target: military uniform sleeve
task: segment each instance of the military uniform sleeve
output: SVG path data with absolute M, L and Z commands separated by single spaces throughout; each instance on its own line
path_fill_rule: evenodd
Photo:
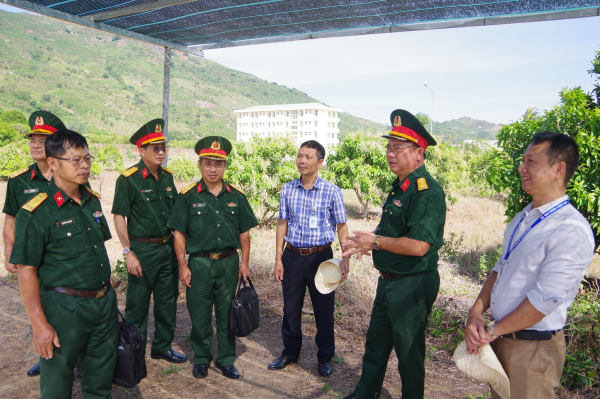
M 5 203 L 2 212 L 13 217 L 16 216 L 20 208 L 19 209 L 17 198 L 18 193 L 17 182 L 13 178 L 9 178 L 7 185 Z
M 244 195 L 241 194 L 240 207 L 239 230 L 240 234 L 244 233 L 255 227 L 259 224 L 253 211 L 247 199 Z
M 189 209 L 188 201 L 186 195 L 179 194 L 176 199 L 175 206 L 174 206 L 167 224 L 168 229 L 176 230 L 181 232 L 186 233 L 188 229 L 189 215 L 190 210 Z
M 430 188 L 416 193 L 412 201 L 407 219 L 407 227 L 409 231 L 406 237 L 435 245 L 438 235 L 440 225 L 445 219 L 445 199 L 442 189 Z
M 15 237 L 15 241 L 9 263 L 40 267 L 42 263 L 44 250 L 48 240 L 47 236 L 43 227 L 36 221 L 33 213 L 26 211 L 18 213 L 16 220 Z
M 131 194 L 130 185 L 127 181 L 127 177 L 120 175 L 117 180 L 116 184 L 113 204 L 112 209 L 110 213 L 120 215 L 124 217 L 129 217 L 131 210 L 131 206 L 133 199 Z

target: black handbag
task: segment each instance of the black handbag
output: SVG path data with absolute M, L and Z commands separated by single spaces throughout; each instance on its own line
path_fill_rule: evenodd
M 259 324 L 260 310 L 259 298 L 249 277 L 247 280 L 249 284 L 248 287 L 242 276 L 240 280 L 237 292 L 232 302 L 229 312 L 229 328 L 231 333 L 238 337 L 245 337 L 258 328 Z
M 120 311 L 117 311 L 123 321 L 119 321 L 119 336 L 117 352 L 117 359 L 113 381 L 114 384 L 127 388 L 132 388 L 138 384 L 141 380 L 147 376 L 147 370 L 145 360 L 144 341 L 140 330 L 137 326 L 127 323 Z

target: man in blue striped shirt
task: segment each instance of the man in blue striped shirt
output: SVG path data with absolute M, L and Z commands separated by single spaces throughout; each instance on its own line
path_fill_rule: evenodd
M 335 351 L 333 310 L 335 299 L 334 292 L 322 295 L 315 287 L 314 279 L 319 266 L 322 262 L 333 258 L 332 243 L 337 228 L 340 245 L 346 241 L 348 236 L 347 220 L 341 189 L 335 185 L 319 177 L 319 168 L 324 164 L 325 150 L 321 144 L 311 139 L 303 143 L 298 152 L 296 162 L 301 177 L 284 185 L 281 192 L 279 217 L 276 235 L 276 255 L 274 273 L 276 279 L 282 286 L 284 301 L 284 313 L 282 327 L 282 333 L 284 348 L 280 356 L 268 366 L 268 370 L 279 370 L 298 361 L 302 343 L 301 316 L 305 293 L 307 286 L 312 301 L 317 331 L 316 335 L 318 371 L 321 376 L 330 376 L 332 372 L 331 360 Z M 343 283 L 348 273 L 349 267 L 349 258 L 344 258 L 340 265 Z

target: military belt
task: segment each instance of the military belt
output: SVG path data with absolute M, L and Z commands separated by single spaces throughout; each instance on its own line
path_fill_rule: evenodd
M 324 245 L 320 246 L 311 247 L 303 248 L 296 247 L 290 244 L 291 243 L 286 243 L 286 248 L 294 252 L 303 256 L 311 255 L 324 250 L 330 247 L 331 247 L 331 243 L 328 243 Z
M 560 331 L 560 330 L 541 331 L 535 330 L 522 330 L 500 336 L 503 338 L 509 338 L 521 340 L 550 340 L 556 333 Z
M 391 278 L 404 277 L 405 275 L 398 274 L 394 273 L 380 272 L 380 275 L 382 279 L 387 279 Z
M 197 255 L 209 258 L 215 260 L 221 260 L 229 257 L 232 255 L 237 253 L 237 249 L 235 248 L 231 250 L 226 252 L 220 253 L 200 252 L 196 253 L 196 256 Z
M 109 286 L 107 285 L 100 290 L 96 291 L 88 291 L 78 290 L 73 288 L 59 287 L 46 287 L 45 290 L 55 291 L 60 293 L 77 297 L 97 298 L 101 298 L 105 296 L 108 290 Z
M 161 238 L 142 238 L 136 237 L 129 235 L 129 239 L 132 240 L 140 242 L 151 243 L 155 243 L 164 244 L 168 243 L 168 242 L 170 238 L 170 234 L 166 236 Z

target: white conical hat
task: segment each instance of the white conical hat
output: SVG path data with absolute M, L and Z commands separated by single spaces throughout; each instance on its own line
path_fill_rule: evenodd
M 337 288 L 342 277 L 339 265 L 343 258 L 334 258 L 321 263 L 316 273 L 315 278 L 315 285 L 318 291 L 323 294 L 329 294 Z
M 467 353 L 466 341 L 462 341 L 454 352 L 453 359 L 460 371 L 464 373 L 469 377 L 483 383 L 489 383 L 496 393 L 503 399 L 510 399 L 510 383 L 508 377 L 503 368 L 489 344 L 484 345 L 479 348 L 477 355 L 471 355 Z

